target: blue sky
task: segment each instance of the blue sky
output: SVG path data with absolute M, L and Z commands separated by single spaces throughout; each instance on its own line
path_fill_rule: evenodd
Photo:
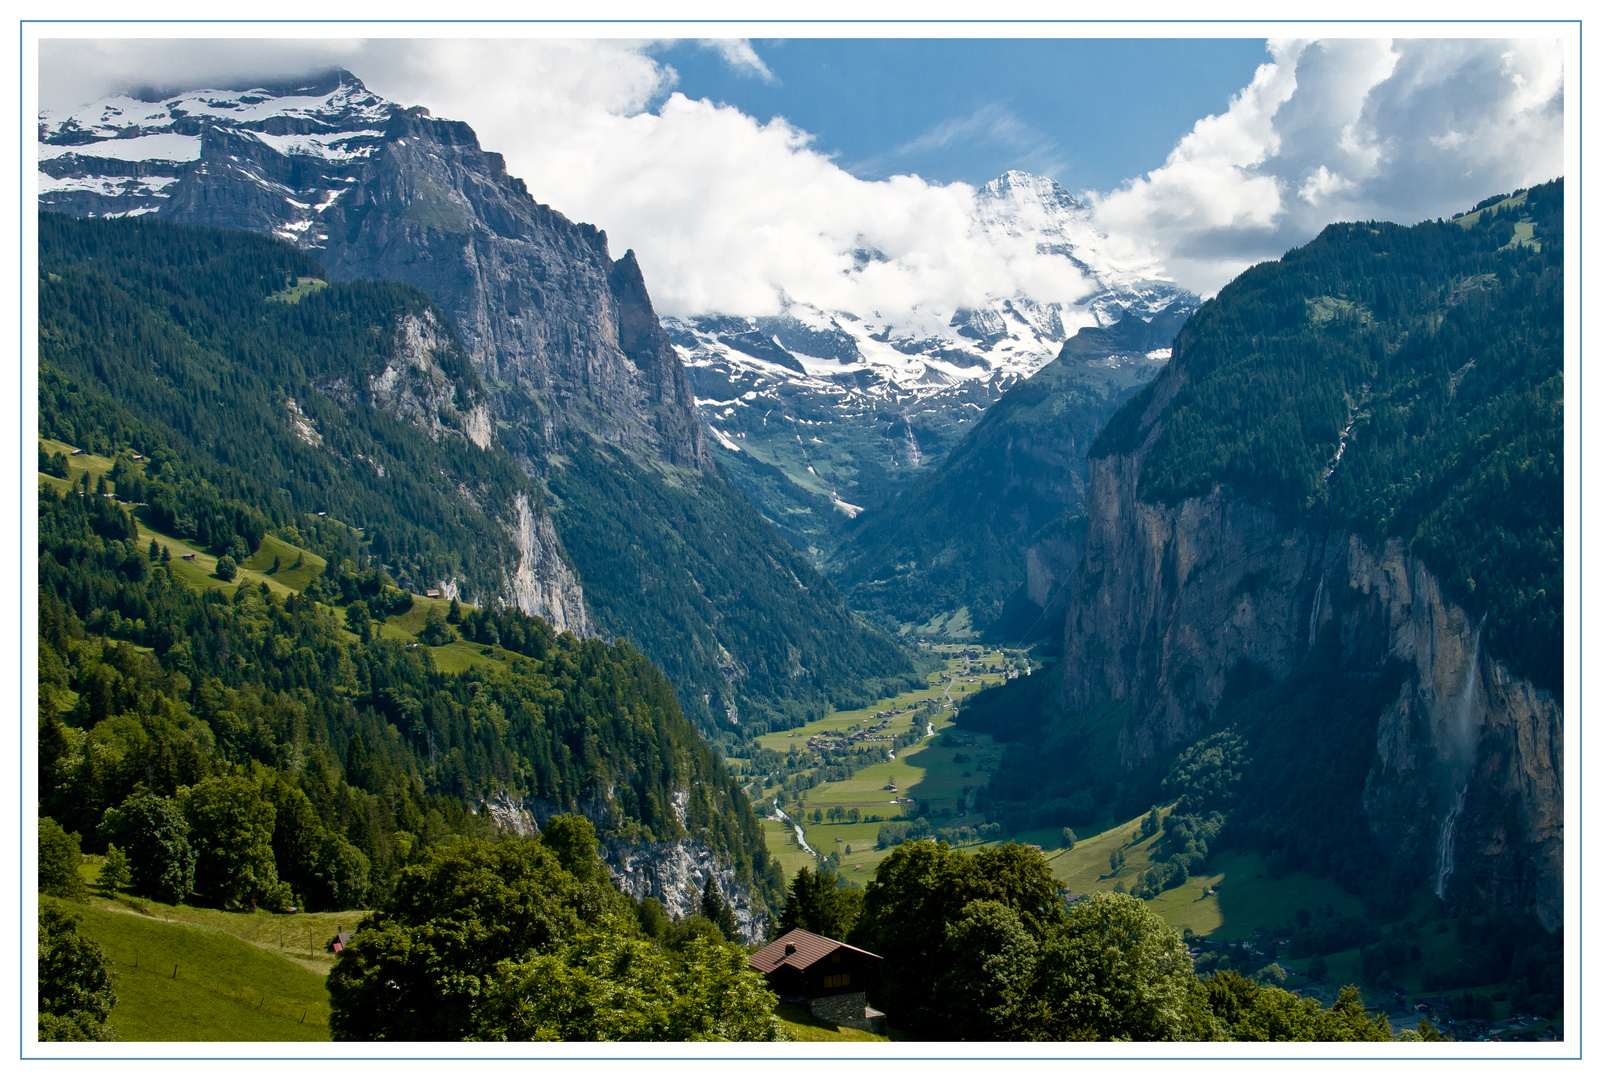
M 1201 116 L 1222 113 L 1269 55 L 1264 41 L 1239 39 L 793 39 L 750 42 L 773 78 L 729 63 L 723 54 L 688 41 L 650 50 L 679 73 L 678 92 L 731 105 L 764 122 L 778 115 L 815 136 L 814 148 L 834 156 L 835 163 L 864 180 L 911 172 L 931 181 L 980 184 L 1014 167 L 1051 176 L 1072 190 L 1106 190 L 1158 166 Z

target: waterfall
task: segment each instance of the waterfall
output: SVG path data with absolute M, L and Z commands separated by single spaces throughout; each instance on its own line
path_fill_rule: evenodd
M 1455 867 L 1455 835 L 1457 820 L 1464 806 L 1471 776 L 1478 731 L 1475 722 L 1474 710 L 1480 677 L 1482 636 L 1485 620 L 1483 616 L 1475 632 L 1473 657 L 1464 690 L 1453 714 L 1446 748 L 1452 768 L 1452 780 L 1462 779 L 1451 806 L 1443 820 L 1440 844 L 1440 857 L 1435 888 L 1436 895 L 1444 900 L 1447 883 Z
M 1436 895 L 1444 900 L 1447 883 L 1454 868 L 1455 860 L 1455 830 L 1457 818 L 1465 803 L 1467 792 L 1467 784 L 1458 792 L 1443 822 L 1440 859 L 1435 888 Z
M 1308 649 L 1312 648 L 1316 642 L 1319 621 L 1322 611 L 1322 605 L 1325 583 L 1324 575 L 1321 574 L 1313 600 L 1309 622 L 1308 643 Z
M 1459 705 L 1454 714 L 1451 734 L 1453 757 L 1459 761 L 1466 759 L 1471 765 L 1477 740 L 1474 710 L 1480 678 L 1481 660 L 1481 644 L 1485 620 L 1483 616 L 1475 632 L 1473 656 L 1464 692 L 1460 696 Z

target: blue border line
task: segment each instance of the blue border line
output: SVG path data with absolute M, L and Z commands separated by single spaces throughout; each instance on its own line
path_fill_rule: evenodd
M 1532 1056 L 1473 1058 L 1466 1056 L 1419 1058 L 1406 1053 L 1395 1056 L 1341 1056 L 1334 1054 L 1318 1056 L 1207 1056 L 1188 1058 L 1174 1054 L 1154 1054 L 1150 1057 L 1119 1054 L 1069 1054 L 1041 1056 L 964 1056 L 960 1058 L 940 1058 L 936 1056 L 890 1056 L 884 1053 L 865 1056 L 825 1056 L 817 1058 L 795 1054 L 754 1054 L 750 1056 L 648 1056 L 560 1056 L 545 1054 L 534 1056 L 453 1056 L 447 1053 L 436 1056 L 397 1056 L 393 1058 L 369 1058 L 336 1054 L 290 1058 L 273 1058 L 266 1056 L 163 1056 L 156 1054 L 149 1056 L 33 1056 L 20 1052 L 25 1040 L 21 1022 L 26 1021 L 26 995 L 21 986 L 21 968 L 18 972 L 18 1061 L 895 1061 L 1555 1061 L 1584 1061 L 1584 917 L 1576 925 L 1576 947 L 1580 968 L 1577 1016 L 1581 1018 L 1575 1037 L 1575 1056 Z M 638 26 L 639 22 L 659 22 L 668 26 L 706 26 L 720 22 L 737 22 L 759 26 L 813 26 L 818 23 L 839 26 L 898 26 L 902 24 L 926 26 L 1068 26 L 1172 26 L 1178 19 L 356 19 L 367 26 L 462 24 L 469 26 L 507 26 L 512 23 L 527 26 L 615 26 Z M 1454 26 L 1503 26 L 1512 22 L 1542 26 L 1572 26 L 1579 30 L 1576 51 L 1580 57 L 1580 68 L 1575 80 L 1580 112 L 1580 162 L 1581 188 L 1576 200 L 1580 213 L 1580 258 L 1576 260 L 1580 283 L 1580 318 L 1577 323 L 1581 346 L 1575 351 L 1582 358 L 1575 371 L 1576 386 L 1583 382 L 1584 355 L 1584 172 L 1586 129 L 1584 122 L 1584 49 L 1584 19 L 1184 19 L 1185 24 L 1206 26 L 1260 26 L 1269 22 L 1283 26 L 1300 26 L 1304 24 L 1383 24 L 1387 22 L 1414 22 L 1428 26 L 1443 24 Z M 27 218 L 27 206 L 22 199 L 27 158 L 27 117 L 22 116 L 22 61 L 26 26 L 87 26 L 107 23 L 113 19 L 19 19 L 16 47 L 16 82 L 18 86 L 18 188 L 18 239 L 20 243 Z M 21 850 L 26 837 L 27 810 L 22 793 L 22 760 L 27 747 L 27 736 L 18 723 L 18 886 L 27 877 Z M 250 24 L 313 26 L 329 24 L 348 24 L 349 19 L 205 19 L 206 26 L 246 26 Z M 22 306 L 25 297 L 18 288 L 18 358 L 24 356 L 27 340 L 27 313 Z M 194 24 L 195 19 L 114 19 L 138 26 L 166 26 L 170 24 Z M 26 441 L 28 434 L 18 423 L 18 479 L 27 464 Z M 1577 774 L 1584 774 L 1584 727 L 1575 731 Z M 1574 467 L 1580 472 L 1581 507 L 1584 502 L 1584 426 L 1580 425 L 1580 452 Z M 1577 855 L 1581 916 L 1584 911 L 1584 846 L 1579 846 Z M 26 373 L 18 363 L 18 402 L 26 401 Z M 1584 560 L 1575 563 L 1579 582 L 1575 593 L 1584 593 Z M 1577 797 L 1583 833 L 1585 789 L 1582 779 Z M 27 943 L 26 929 L 18 919 L 18 956 Z M 19 718 L 27 714 L 27 703 L 20 685 L 18 691 Z M 1584 658 L 1584 620 L 1581 616 L 1576 634 L 1580 640 L 1580 655 Z M 1580 699 L 1584 703 L 1584 665 L 1582 661 L 1575 680 L 1581 686 Z M 26 595 L 27 582 L 21 580 L 23 566 L 18 565 L 18 597 Z M 1583 548 L 1584 513 L 1574 514 L 1581 533 L 1581 552 Z M 21 288 L 23 252 L 18 244 L 18 284 Z M 1568 844 L 1568 822 L 1564 823 L 1564 844 Z M 1564 421 L 1567 426 L 1567 394 L 1565 390 Z M 1568 171 L 1565 167 L 1564 180 L 1567 188 Z M 1571 1024 L 1564 1023 L 1566 1036 Z M 1569 272 L 1566 259 L 1563 272 Z M 1565 537 L 1565 557 L 1568 550 Z M 1569 565 L 1565 558 L 1565 573 Z

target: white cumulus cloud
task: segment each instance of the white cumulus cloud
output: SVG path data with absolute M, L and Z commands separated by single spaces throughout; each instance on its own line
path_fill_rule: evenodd
M 1221 115 L 1200 119 L 1159 168 L 1095 199 L 1098 223 L 1121 243 L 1161 261 L 1177 279 L 1200 292 L 1212 292 L 1248 266 L 1306 241 L 1332 220 L 1385 219 L 1408 223 L 1465 209 L 1485 197 L 1563 175 L 1563 60 L 1559 41 L 1446 40 L 1271 41 L 1271 58 Z

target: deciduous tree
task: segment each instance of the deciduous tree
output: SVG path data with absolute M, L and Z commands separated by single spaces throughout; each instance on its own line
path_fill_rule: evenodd
M 141 790 L 126 799 L 121 806 L 105 814 L 99 834 L 118 844 L 128 855 L 134 892 L 177 904 L 187 896 L 194 884 L 195 854 L 189 840 L 190 825 L 176 801 Z
M 86 888 L 80 873 L 82 858 L 79 833 L 67 833 L 53 818 L 40 817 L 37 824 L 39 857 L 38 888 L 43 892 L 67 898 L 79 898 L 85 895 Z
M 38 1039 L 53 1041 L 115 1041 L 117 1032 L 105 1022 L 117 1002 L 117 977 L 99 944 L 79 933 L 77 917 L 66 914 L 58 905 L 47 901 L 40 906 L 38 930 Z

